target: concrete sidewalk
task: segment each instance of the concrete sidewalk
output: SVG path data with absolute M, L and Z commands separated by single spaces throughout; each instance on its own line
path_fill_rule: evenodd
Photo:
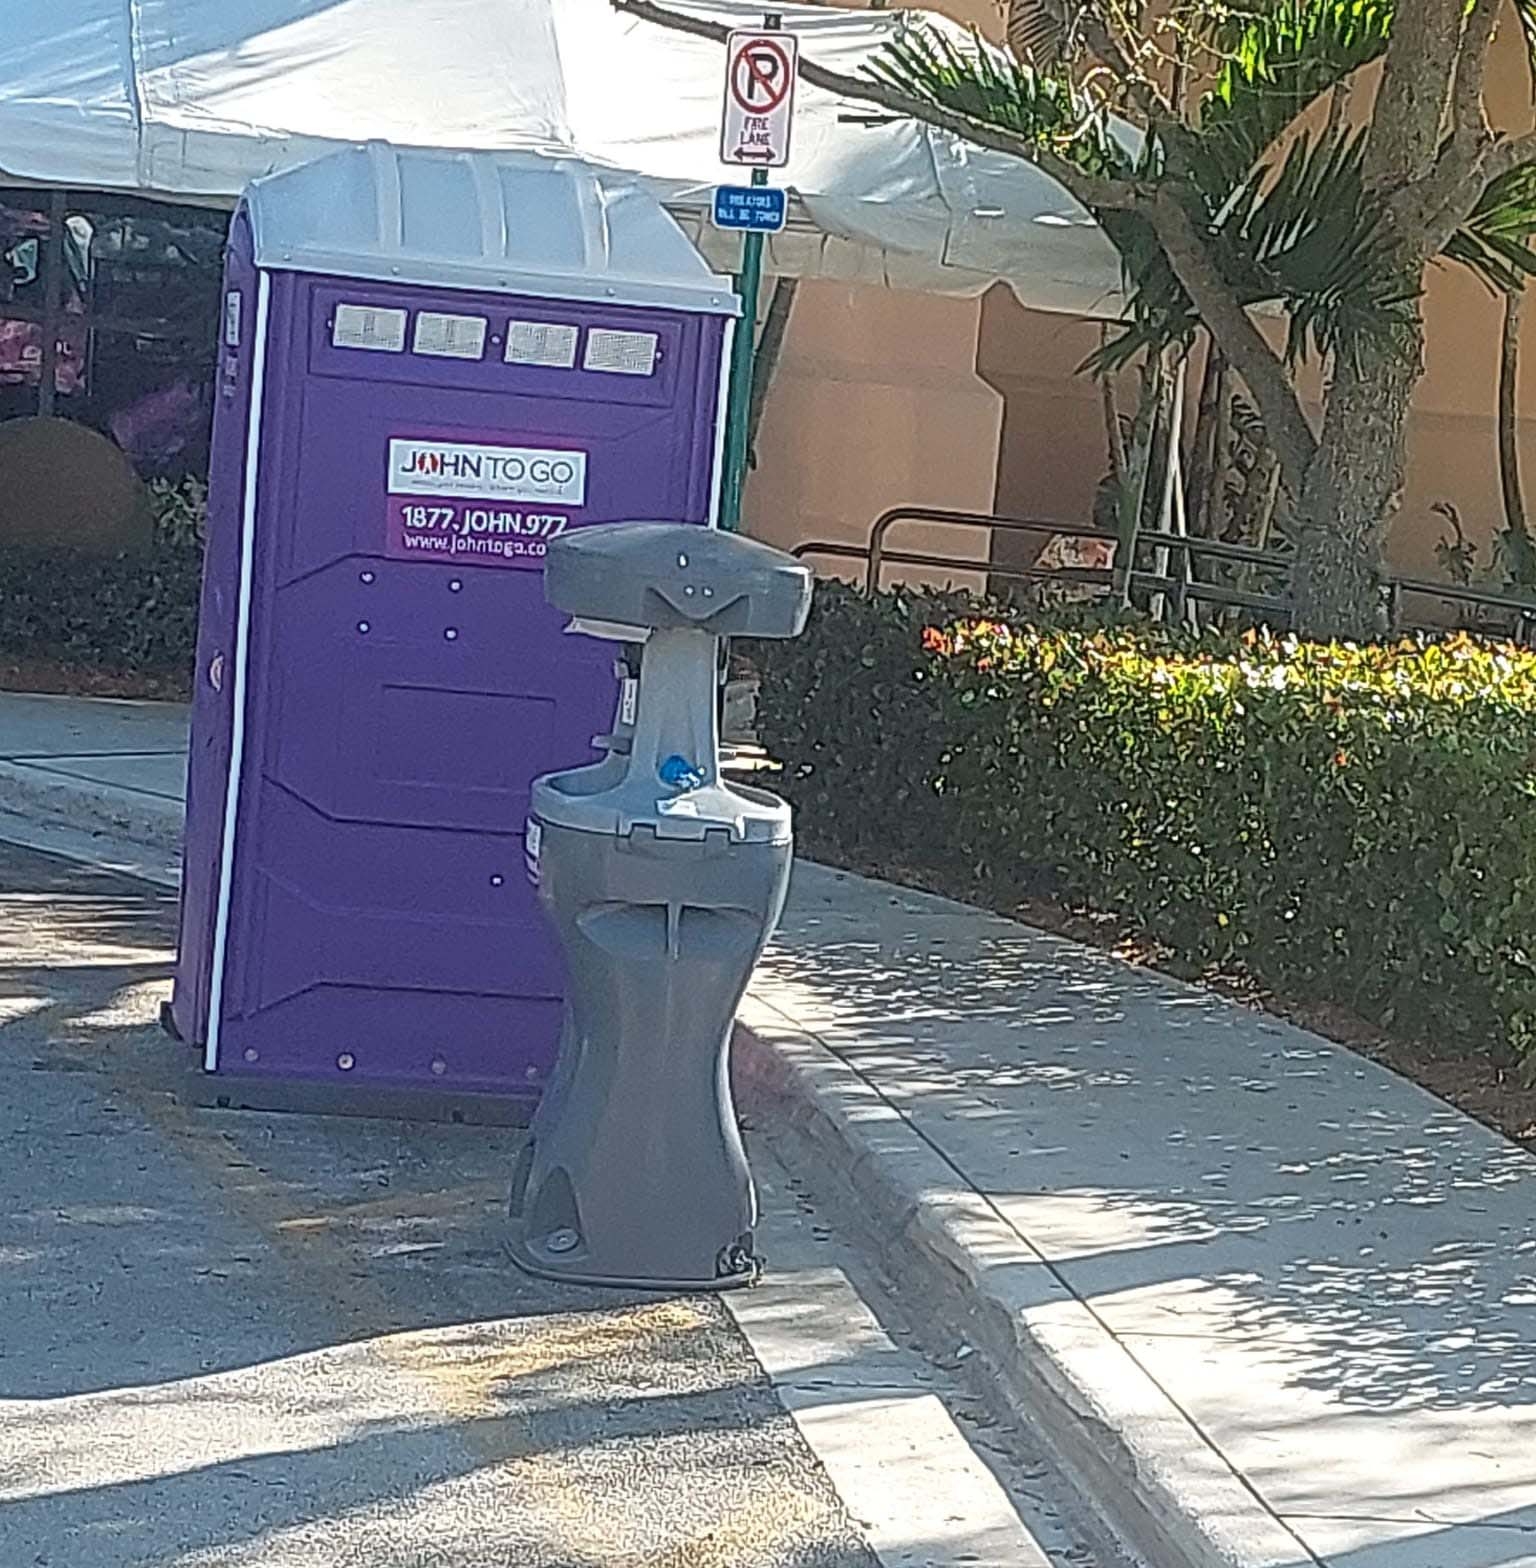
M 1303 1031 L 1077 945 L 953 903 L 802 865 L 787 917 L 744 1010 L 736 1060 L 748 1103 L 775 1108 L 777 1130 L 793 1129 L 813 1180 L 861 1215 L 892 1268 L 983 1356 L 1120 1528 L 1157 1563 L 1274 1568 L 1536 1568 L 1536 1160 L 1388 1072 Z M 134 724 L 109 703 L 38 709 L 39 699 L 0 699 L 0 753 L 13 769 L 48 769 L 53 815 L 107 832 L 95 788 L 135 788 Z M 42 724 L 29 741 L 11 738 L 17 711 Z M 180 717 L 159 709 L 162 738 Z
M 102 847 L 124 869 L 154 872 L 173 868 L 179 859 L 188 740 L 188 708 L 179 703 L 0 693 L 0 829 L 26 824 L 49 828 L 62 837 L 52 846 L 67 852 Z
M 967 1320 L 971 1334 L 1115 1518 L 1158 1560 L 1265 1568 L 1516 1568 L 1536 1561 L 1536 1159 L 1391 1073 L 1308 1033 L 1073 943 L 952 903 L 802 864 L 785 924 L 752 991 L 738 1042 L 741 1067 L 760 1093 L 771 1094 L 861 1205 L 888 1252 Z

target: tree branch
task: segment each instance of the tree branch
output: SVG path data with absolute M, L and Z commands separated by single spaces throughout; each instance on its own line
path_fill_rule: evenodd
M 1536 162 L 1536 131 L 1519 136 L 1501 138 L 1488 148 L 1476 171 L 1478 180 L 1468 208 L 1469 213 L 1492 182 L 1526 163 Z
M 1448 125 L 1428 175 L 1423 179 L 1406 178 L 1385 194 L 1388 213 L 1405 245 L 1423 261 L 1438 255 L 1499 172 L 1507 143 L 1490 128 L 1484 98 L 1487 64 L 1505 0 L 1472 0 L 1458 40 L 1448 99 Z
M 1462 32 L 1451 91 L 1449 127 L 1427 181 L 1406 183 L 1388 197 L 1388 207 L 1405 238 L 1415 238 L 1414 230 L 1424 234 L 1425 242 L 1418 247 L 1423 255 L 1435 255 L 1477 201 L 1488 180 L 1479 176 L 1482 163 L 1498 142 L 1487 118 L 1483 95 L 1488 58 L 1499 21 L 1503 0 L 1474 0 Z
M 1451 99 L 1450 137 L 1453 145 L 1459 142 L 1473 146 L 1492 139 L 1483 96 L 1488 58 L 1505 0 L 1473 0 L 1462 34 Z
M 1032 141 L 902 93 L 879 81 L 837 73 L 801 55 L 797 72 L 803 81 L 839 97 L 870 103 L 896 116 L 931 125 L 972 143 L 1037 166 L 1090 210 L 1140 210 L 1148 205 L 1149 193 L 1134 182 L 1088 174 L 1064 157 Z M 649 0 L 610 0 L 615 9 L 677 32 L 724 44 L 731 30 L 723 25 L 670 10 Z
M 1177 118 L 1174 105 L 1164 96 L 1150 76 L 1138 66 L 1091 0 L 1081 0 L 1075 5 L 1068 0 L 1038 0 L 1042 6 L 1069 35 L 1075 32 L 1088 50 L 1123 87 L 1129 99 L 1150 123 L 1173 123 Z
M 1291 495 L 1299 495 L 1306 468 L 1317 450 L 1317 441 L 1281 360 L 1215 267 L 1190 216 L 1171 189 L 1161 189 L 1146 213 L 1172 268 L 1218 347 L 1248 388 L 1263 417 Z
M 1443 140 L 1442 129 L 1462 36 L 1463 0 L 1417 0 L 1395 8 L 1366 149 L 1366 178 L 1371 184 L 1389 191 L 1428 178 Z
M 1429 258 L 1440 254 L 1460 226 L 1467 220 L 1494 181 L 1527 164 L 1536 163 L 1536 131 L 1519 136 L 1497 138 L 1482 147 L 1468 168 L 1453 163 L 1438 171 L 1419 197 L 1420 207 L 1414 208 L 1425 236 L 1424 253 Z

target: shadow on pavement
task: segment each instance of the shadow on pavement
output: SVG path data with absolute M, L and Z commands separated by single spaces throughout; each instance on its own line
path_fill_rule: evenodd
M 0 1211 L 9 1216 L 0 1238 L 0 1563 L 113 1568 L 253 1564 L 384 1568 L 646 1564 L 646 1568 L 872 1568 L 873 1559 L 717 1300 L 599 1295 L 524 1279 L 501 1256 L 499 1222 L 518 1134 L 509 1130 L 192 1110 L 173 1094 L 182 1051 L 154 1026 L 167 981 L 173 899 L 0 845 Z
M 1384 1070 L 1289 1027 L 1048 938 L 980 938 L 946 954 L 914 941 L 909 952 L 877 954 L 863 941 L 770 951 L 776 1000 L 862 1072 L 1020 1226 L 1075 1292 L 1128 1332 L 1233 1335 L 1285 1345 L 1283 1382 L 1359 1409 L 1470 1411 L 1536 1405 L 1536 1340 L 1521 1327 L 1536 1298 L 1536 1159 Z M 1373 1090 L 1385 1079 L 1395 1092 L 1379 1101 Z
M 937 899 L 801 866 L 789 913 L 754 992 L 845 1060 L 1017 1233 L 975 1252 L 1004 1299 L 1016 1298 L 1037 1255 L 1302 1542 L 1297 1560 L 1344 1568 L 1510 1568 L 1536 1558 L 1536 1158 L 1382 1067 L 1295 1027 L 1071 942 Z

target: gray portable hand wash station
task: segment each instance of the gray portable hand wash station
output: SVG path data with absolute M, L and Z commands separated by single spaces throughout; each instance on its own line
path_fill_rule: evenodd
M 811 602 L 812 574 L 792 557 L 737 535 L 673 524 L 629 523 L 581 530 L 550 543 L 545 572 L 545 598 L 574 618 L 573 628 L 644 647 L 632 720 L 623 710 L 603 760 L 535 780 L 527 835 L 529 870 L 564 952 L 567 985 L 560 1054 L 513 1183 L 510 1255 L 529 1273 L 581 1283 L 687 1289 L 728 1289 L 754 1279 L 755 1195 L 731 1100 L 726 1053 L 736 1009 L 785 901 L 792 858 L 791 808 L 768 791 L 723 781 L 720 768 L 717 698 L 721 638 L 789 638 L 802 631 Z

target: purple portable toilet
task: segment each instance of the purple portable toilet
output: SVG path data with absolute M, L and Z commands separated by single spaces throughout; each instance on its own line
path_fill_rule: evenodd
M 566 156 L 401 150 L 376 145 L 344 151 L 253 184 L 234 219 L 229 248 L 190 757 L 179 954 L 168 1026 L 202 1052 L 207 1095 L 220 1103 L 504 1117 L 525 1111 L 553 1062 L 561 1016 L 560 957 L 522 869 L 531 780 L 593 755 L 593 737 L 611 728 L 618 691 L 610 647 L 567 631 L 543 595 L 541 558 L 548 539 L 567 529 L 634 518 L 711 524 L 716 503 L 726 350 L 738 302 L 656 200 L 631 177 Z

